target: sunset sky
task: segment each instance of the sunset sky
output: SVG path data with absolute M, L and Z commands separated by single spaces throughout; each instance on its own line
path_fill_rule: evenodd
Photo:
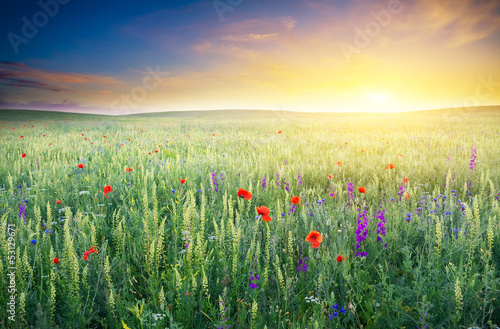
M 395 112 L 476 105 L 500 105 L 500 1 L 442 0 L 408 0 L 302 1 L 294 0 L 148 1 L 132 1 L 24 0 L 9 3 L 0 15 L 0 108 L 43 109 L 92 113 L 115 114 L 156 111 L 227 109 L 259 109 L 322 112 Z

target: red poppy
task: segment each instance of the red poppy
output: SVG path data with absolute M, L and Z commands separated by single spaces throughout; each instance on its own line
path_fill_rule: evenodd
M 337 263 L 344 261 L 345 261 L 345 257 L 342 255 L 338 255 L 336 259 L 337 261 Z
M 59 263 L 59 260 L 56 256 L 53 261 L 52 262 L 52 263 L 57 264 Z
M 158 153 L 158 150 L 155 150 L 155 153 Z
M 237 196 L 245 199 L 246 200 L 250 200 L 252 197 L 252 193 L 240 188 L 239 189 L 238 194 Z
M 397 158 L 402 158 L 403 157 L 401 153 L 398 153 L 397 156 Z
M 23 158 L 26 157 L 26 153 L 24 153 L 20 156 Z
M 329 179 L 332 179 L 333 177 L 332 173 L 331 175 L 330 173 L 328 176 Z
M 84 169 L 84 164 L 80 163 L 79 165 L 78 163 L 78 168 Z
M 262 219 L 266 222 L 269 222 L 271 219 L 271 217 L 267 215 L 271 212 L 270 211 L 269 208 L 265 206 L 260 206 L 262 207 L 256 207 L 256 209 L 259 215 L 262 215 Z
M 409 182 L 409 178 L 405 178 L 403 179 L 405 184 L 407 184 Z
M 126 172 L 131 172 L 134 170 L 132 168 L 128 167 L 126 168 Z
M 56 203 L 57 204 L 61 204 L 61 200 L 57 200 Z
M 102 136 L 105 138 L 106 138 L 106 135 Z
M 103 195 L 107 195 L 106 194 L 113 191 L 112 187 L 109 185 L 108 185 L 104 187 L 103 190 Z
M 386 169 L 395 169 L 395 167 L 392 163 L 388 163 L 390 164 L 387 164 Z
M 407 201 L 410 197 L 410 195 L 407 191 L 406 195 L 406 199 Z
M 91 253 L 96 253 L 97 255 L 97 251 L 96 251 L 94 246 L 92 246 L 92 248 L 82 254 L 85 256 L 83 257 L 85 261 L 89 259 L 88 258 Z
M 21 135 L 20 138 L 23 138 L 25 136 Z
M 316 231 L 311 231 L 308 235 L 305 240 L 306 241 L 311 243 L 313 248 L 316 249 L 318 248 L 323 239 L 320 233 Z
M 184 184 L 186 180 L 184 179 L 179 179 L 180 183 L 183 184 Z
M 340 161 L 338 161 L 337 164 L 337 166 L 341 167 L 342 166 L 342 162 Z
M 362 187 L 358 187 L 358 190 L 359 192 L 364 194 L 365 192 L 366 194 L 366 188 Z
M 279 131 L 278 134 L 281 134 L 282 132 L 283 131 Z
M 291 203 L 296 205 L 300 205 L 300 201 L 301 201 L 299 197 L 297 196 L 295 196 L 291 198 Z

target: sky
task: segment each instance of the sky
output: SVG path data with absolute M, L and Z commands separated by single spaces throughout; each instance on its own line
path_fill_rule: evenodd
M 184 1 L 147 0 L 135 1 L 24 0 L 12 2 L 0 14 L 0 108 L 49 110 L 108 114 L 112 115 L 164 111 L 232 109 L 253 109 L 312 112 L 397 112 L 456 107 L 500 104 L 500 0 L 442 0 L 302 0 L 240 0 Z

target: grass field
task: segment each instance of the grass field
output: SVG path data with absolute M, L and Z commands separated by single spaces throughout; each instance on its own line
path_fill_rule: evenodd
M 487 107 L 464 113 L 445 110 L 399 114 L 333 114 L 256 111 L 233 111 L 165 113 L 116 117 L 28 111 L 0 110 L 0 305 L 0 327 L 7 328 L 375 328 L 493 328 L 500 324 L 500 189 L 500 107 Z M 251 192 L 252 198 L 238 197 L 239 188 Z

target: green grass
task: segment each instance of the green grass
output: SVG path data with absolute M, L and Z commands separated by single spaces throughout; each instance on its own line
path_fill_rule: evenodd
M 471 327 L 492 328 L 500 323 L 499 257 L 500 108 L 488 107 L 459 113 L 449 109 L 401 114 L 334 114 L 257 111 L 173 112 L 118 117 L 49 112 L 0 110 L 0 282 L 0 328 L 219 328 L 400 328 L 467 328 Z M 9 261 L 15 262 L 16 309 L 15 322 L 8 320 L 9 280 Z M 358 213 L 366 209 L 367 235 L 356 251 Z M 321 233 L 324 240 L 316 250 L 305 239 L 312 229 Z M 271 222 L 263 222 L 254 208 L 265 204 L 270 210 Z M 377 242 L 378 218 L 384 209 L 385 233 Z M 237 197 L 238 187 L 253 193 L 251 201 Z M 474 169 L 470 169 L 472 147 L 478 151 Z M 85 260 L 82 254 L 93 246 L 98 250 Z M 291 197 L 300 196 L 301 205 L 293 207 Z M 110 184 L 114 190 L 104 197 L 103 187 Z M 307 265 L 307 272 L 297 270 L 302 259 Z M 368 252 L 368 257 L 356 257 L 357 251 Z M 351 198 L 347 187 L 350 181 L 354 185 Z M 365 195 L 357 191 L 360 185 L 366 188 Z M 26 206 L 24 220 L 19 206 Z M 344 255 L 345 261 L 337 262 L 338 255 Z M 390 162 L 396 169 L 385 169 Z

